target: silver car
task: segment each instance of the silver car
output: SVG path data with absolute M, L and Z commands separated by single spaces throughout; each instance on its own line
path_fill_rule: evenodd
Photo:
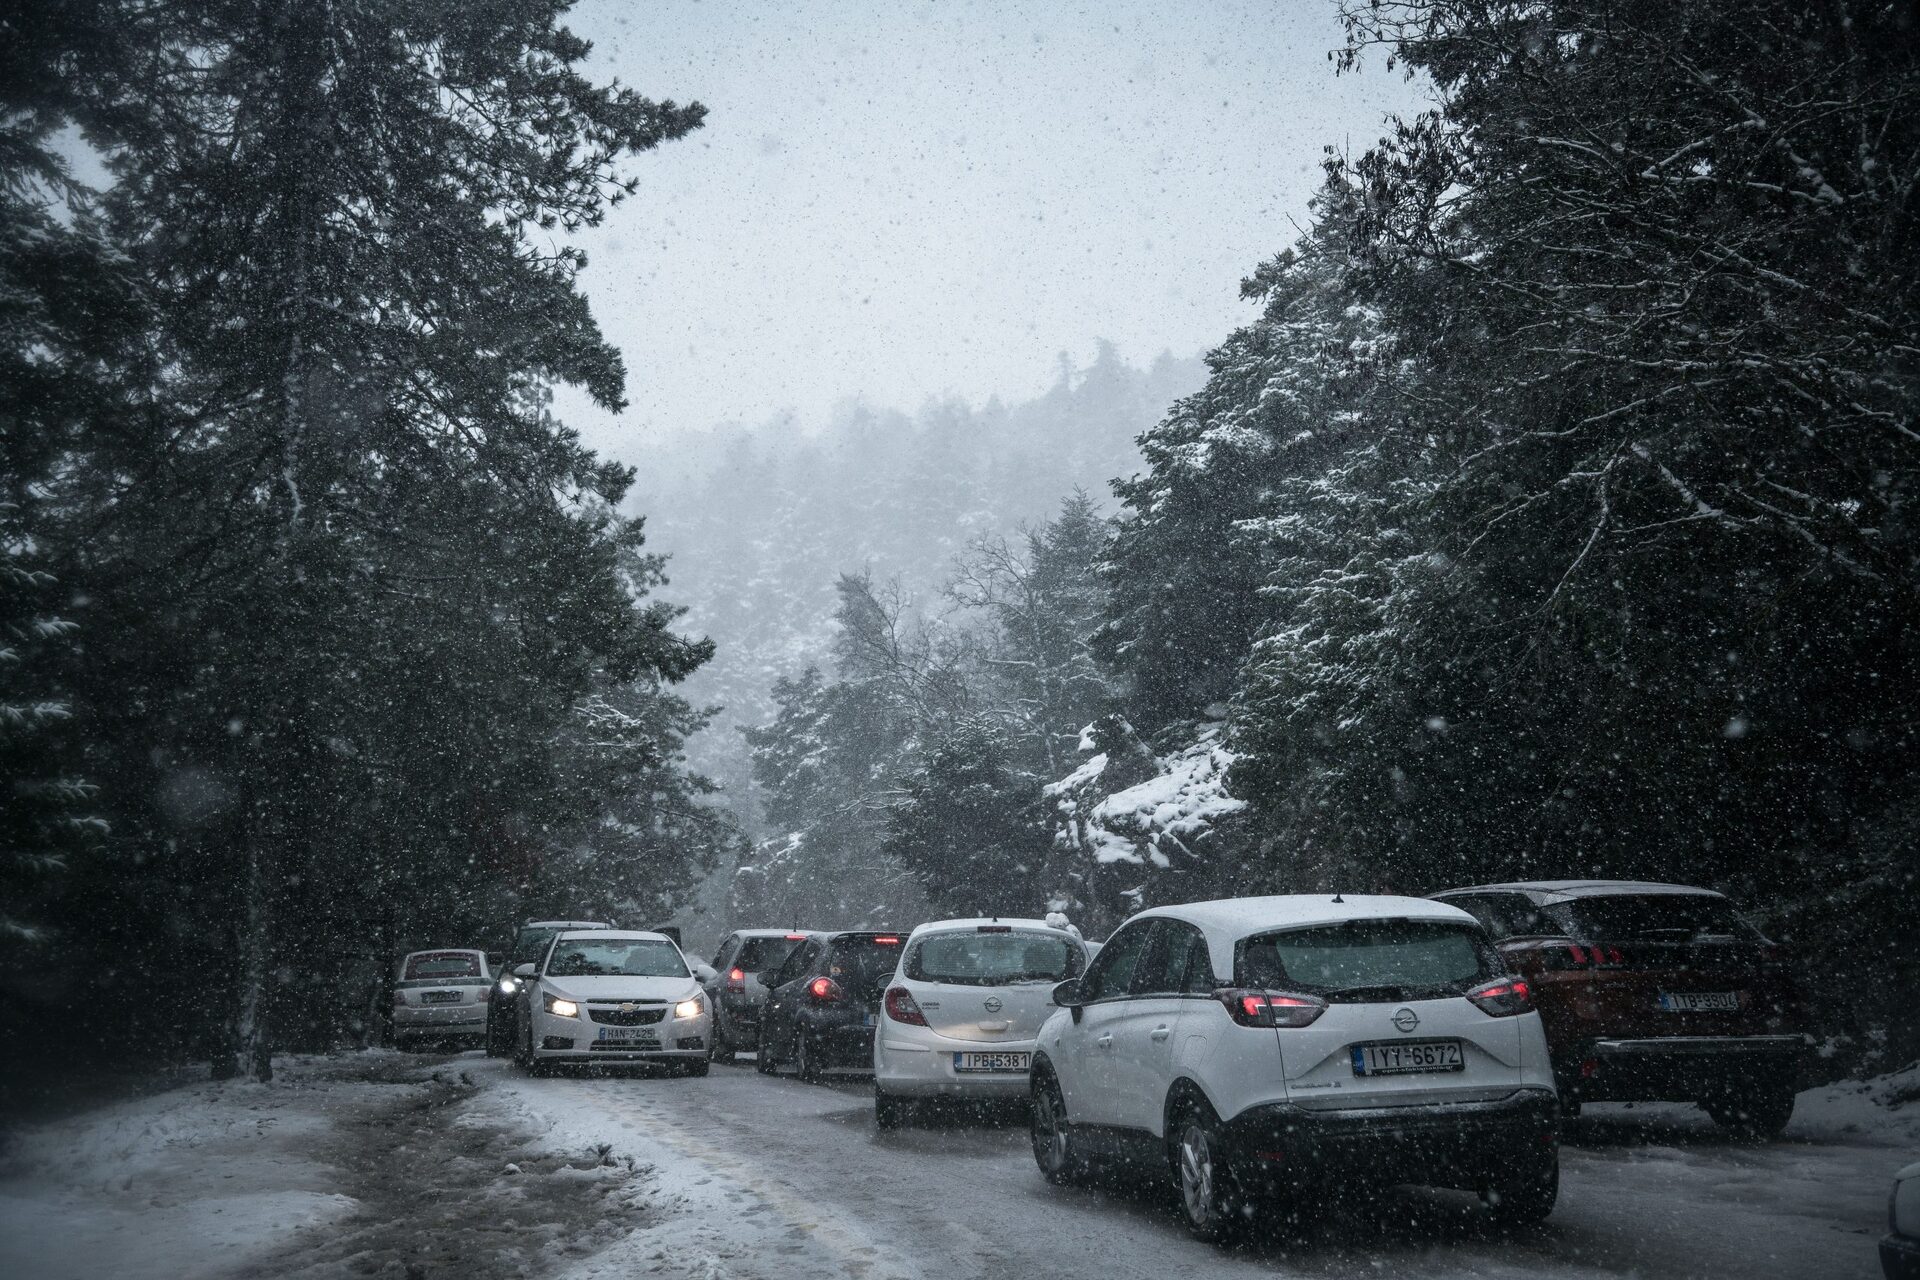
M 402 959 L 396 974 L 392 1004 L 393 1039 L 397 1048 L 409 1049 L 428 1039 L 463 1038 L 484 1039 L 487 1026 L 487 1003 L 492 981 L 485 952 L 473 949 L 444 949 L 409 953 Z
M 758 1052 L 760 1013 L 766 990 L 761 977 L 777 969 L 808 934 L 802 930 L 748 929 L 730 932 L 717 949 L 712 964 L 714 975 L 705 987 L 714 1011 L 714 1059 L 730 1063 L 737 1052 Z

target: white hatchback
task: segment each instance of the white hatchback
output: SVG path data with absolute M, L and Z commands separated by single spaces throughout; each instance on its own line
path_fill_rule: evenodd
M 519 965 L 513 972 L 519 982 L 514 1059 L 535 1075 L 562 1063 L 657 1063 L 691 1075 L 707 1075 L 711 1041 L 711 1013 L 697 973 L 706 972 L 705 966 L 691 967 L 673 940 L 656 932 L 597 929 L 562 931 L 552 940 L 539 962 Z
M 1087 966 L 1088 950 L 1075 931 L 1040 919 L 952 919 L 919 925 L 909 936 L 885 995 L 873 1050 L 876 1118 L 881 1128 L 897 1127 L 912 1100 L 933 1097 L 969 1099 L 1023 1098 L 1027 1095 L 1029 1066 L 1039 1028 L 1053 1011 L 1052 992 L 1057 983 L 1080 976 Z
M 1313 895 L 1214 901 L 1151 909 L 1132 917 L 1108 940 L 1084 976 L 1055 990 L 1060 1009 L 1040 1031 L 1031 1076 L 1032 1135 L 1035 1158 L 1050 1181 L 1070 1181 L 1109 1158 L 1174 1179 L 1192 1232 L 1214 1240 L 1255 1219 L 1259 1202 L 1357 1184 L 1413 1183 L 1475 1189 L 1507 1223 L 1537 1222 L 1552 1210 L 1558 1186 L 1556 1095 L 1543 1031 L 1524 980 L 1509 974 L 1481 925 L 1465 912 L 1428 900 L 1402 897 Z
M 402 959 L 395 979 L 391 1009 L 393 1037 L 396 1048 L 409 1049 L 428 1039 L 483 1037 L 486 1029 L 488 995 L 492 984 L 485 954 L 477 949 L 448 949 L 410 953 Z

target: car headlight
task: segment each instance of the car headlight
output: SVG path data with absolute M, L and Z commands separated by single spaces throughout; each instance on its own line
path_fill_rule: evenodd
M 674 1016 L 678 1019 L 689 1019 L 701 1015 L 705 1009 L 704 1002 L 699 996 L 691 999 L 680 1001 L 674 1007 Z
M 579 1007 L 577 1002 L 548 995 L 545 1001 L 545 1007 L 547 1012 L 556 1016 L 567 1017 L 577 1017 L 579 1013 Z
M 518 988 L 518 984 L 514 978 L 508 977 L 502 979 L 498 985 L 498 989 L 504 994 L 513 994 Z

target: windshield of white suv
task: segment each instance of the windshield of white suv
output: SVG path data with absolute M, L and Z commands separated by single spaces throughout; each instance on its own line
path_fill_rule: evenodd
M 1239 986 L 1301 991 L 1337 1000 L 1399 1000 L 1459 994 L 1502 972 L 1495 954 L 1476 928 L 1444 922 L 1374 919 L 1297 929 L 1248 939 L 1237 947 L 1236 982 Z
M 970 930 L 927 935 L 913 945 L 906 960 L 905 975 L 910 980 L 950 984 L 991 986 L 1021 983 L 1055 983 L 1077 975 L 1081 966 L 1081 949 L 1066 937 L 1029 931 L 982 933 Z
M 672 943 L 660 940 L 570 939 L 557 943 L 546 971 L 547 975 L 555 977 L 583 976 L 684 977 L 689 973 L 679 951 Z

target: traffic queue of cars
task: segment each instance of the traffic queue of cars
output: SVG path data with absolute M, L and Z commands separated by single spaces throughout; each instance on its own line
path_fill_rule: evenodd
M 537 922 L 524 928 L 495 992 L 509 997 L 510 1051 L 531 1071 L 566 1062 L 658 1062 L 690 1075 L 751 1050 L 763 1074 L 790 1068 L 807 1080 L 844 1067 L 871 1070 L 877 1126 L 893 1129 L 929 1100 L 1024 1100 L 1039 1171 L 1055 1184 L 1117 1174 L 1171 1179 L 1193 1234 L 1216 1240 L 1261 1217 L 1261 1206 L 1303 1193 L 1365 1183 L 1416 1183 L 1477 1191 L 1496 1220 L 1519 1225 L 1547 1217 L 1557 1200 L 1559 1121 L 1588 1101 L 1658 1099 L 1697 1102 L 1718 1124 L 1754 1137 L 1775 1135 L 1790 1118 L 1808 1022 L 1785 955 L 1713 892 L 1682 886 L 1606 880 L 1478 885 L 1433 896 L 1291 895 L 1201 902 L 1142 910 L 1095 946 L 1059 917 L 943 919 L 906 931 L 745 929 L 726 936 L 709 966 L 687 960 L 672 938 L 582 922 Z M 419 980 L 466 992 L 451 951 L 422 954 Z

